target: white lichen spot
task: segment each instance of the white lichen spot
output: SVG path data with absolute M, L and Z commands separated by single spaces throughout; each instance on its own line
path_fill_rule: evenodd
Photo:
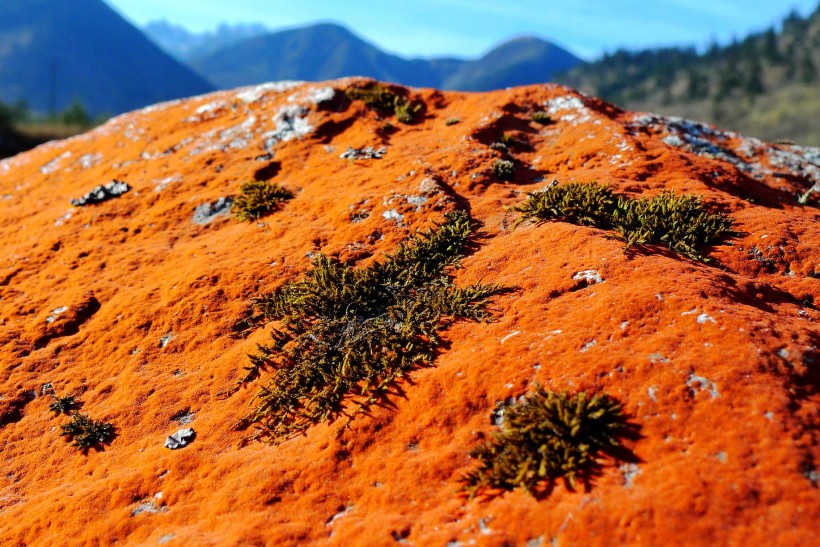
M 235 98 L 247 104 L 251 104 L 257 102 L 268 93 L 281 93 L 294 88 L 304 83 L 300 81 L 295 81 L 283 80 L 285 81 L 270 82 L 254 86 L 243 88 L 236 93 Z
M 578 351 L 582 352 L 586 352 L 591 348 L 597 345 L 597 341 L 596 340 L 592 340 L 588 342 Z
M 710 394 L 712 399 L 718 398 L 720 396 L 715 384 L 704 377 L 695 375 L 693 371 L 689 376 L 686 382 L 686 385 L 696 391 L 708 391 Z
M 653 385 L 648 388 L 648 395 L 652 402 L 657 402 L 657 400 L 656 396 L 658 388 L 656 388 L 658 387 Z
M 522 331 L 520 331 L 516 330 L 507 335 L 500 340 L 500 344 L 502 344 L 502 345 L 509 339 L 520 334 L 521 334 Z
M 354 509 L 354 505 L 352 504 L 344 507 L 330 518 L 326 521 L 326 526 L 331 526 L 339 519 L 347 515 Z
M 165 347 L 175 338 L 175 334 L 172 332 L 168 332 L 160 338 L 160 347 L 164 348 Z
M 641 472 L 641 470 L 636 463 L 627 463 L 620 466 L 619 469 L 623 474 L 624 478 L 624 486 L 627 488 L 631 488 L 634 480 Z
M 403 220 L 403 215 L 399 213 L 396 209 L 391 209 L 386 211 L 382 214 L 383 218 L 391 221 L 395 221 L 401 227 Z
M 69 210 L 67 213 L 57 219 L 54 224 L 57 227 L 61 226 L 64 222 L 70 219 L 73 215 L 74 210 Z
M 604 280 L 601 275 L 597 270 L 586 270 L 575 273 L 571 279 L 578 280 L 583 280 L 589 285 L 598 283 L 602 283 Z
M 53 310 L 51 314 L 46 318 L 46 323 L 52 323 L 56 320 L 58 316 L 66 312 L 69 308 L 65 306 L 61 306 Z
M 697 323 L 702 324 L 709 322 L 716 323 L 716 321 L 710 316 L 706 313 L 702 313 L 697 316 Z
M 102 153 L 97 153 L 93 154 L 89 153 L 84 155 L 79 158 L 79 162 L 82 169 L 87 169 L 93 167 L 97 165 L 102 161 L 103 157 Z
M 72 152 L 67 151 L 62 154 L 47 163 L 40 168 L 40 172 L 43 174 L 49 174 L 59 169 L 62 161 L 70 157 Z

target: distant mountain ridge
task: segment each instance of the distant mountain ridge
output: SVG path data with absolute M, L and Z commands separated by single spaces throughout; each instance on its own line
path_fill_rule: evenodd
M 210 83 L 162 51 L 133 26 L 101 0 L 2 0 L 2 16 L 0 20 L 0 102 L 26 101 L 30 107 L 41 112 L 60 111 L 77 98 L 92 115 L 119 113 L 162 101 L 204 93 L 213 89 Z
M 221 24 L 213 31 L 198 33 L 192 32 L 181 26 L 164 20 L 158 20 L 147 23 L 142 29 L 146 36 L 166 52 L 184 63 L 191 59 L 203 56 L 248 38 L 271 32 L 268 28 L 261 24 L 239 24 L 235 25 Z
M 338 24 L 322 23 L 310 26 L 254 36 L 205 55 L 192 59 L 189 65 L 219 88 L 231 88 L 268 81 L 286 79 L 320 81 L 347 76 L 363 76 L 419 87 L 434 87 L 447 90 L 480 91 L 549 81 L 554 74 L 571 69 L 583 61 L 563 48 L 540 39 L 531 37 L 518 38 L 504 43 L 475 61 L 451 58 L 425 59 L 408 59 L 384 52 Z

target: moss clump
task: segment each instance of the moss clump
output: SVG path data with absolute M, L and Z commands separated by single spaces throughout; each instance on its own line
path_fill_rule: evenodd
M 232 209 L 234 215 L 239 221 L 253 222 L 275 210 L 284 202 L 293 198 L 293 194 L 278 184 L 265 181 L 248 181 L 241 186 L 241 193 L 234 201 Z
M 664 191 L 652 198 L 633 199 L 623 196 L 616 196 L 607 186 L 594 183 L 572 183 L 552 186 L 542 191 L 529 194 L 527 201 L 515 209 L 522 214 L 517 222 L 556 220 L 614 230 L 628 246 L 647 244 L 663 244 L 673 251 L 697 260 L 706 261 L 699 249 L 731 234 L 732 219 L 726 215 L 709 213 L 702 205 L 700 198 L 689 195 L 676 196 L 673 191 Z
M 493 150 L 500 152 L 503 154 L 507 154 L 509 151 L 509 149 L 507 145 L 501 142 L 496 142 L 490 143 L 490 148 Z
M 511 490 L 519 486 L 534 496 L 550 489 L 555 480 L 563 478 L 570 488 L 574 488 L 578 479 L 586 480 L 599 464 L 599 455 L 619 445 L 619 438 L 627 432 L 628 426 L 617 401 L 605 395 L 589 395 L 583 392 L 574 394 L 550 392 L 539 387 L 521 401 L 503 407 L 503 423 L 500 431 L 494 433 L 491 440 L 472 449 L 469 454 L 479 465 L 462 477 L 462 488 L 472 496 L 484 489 Z
M 515 166 L 514 161 L 499 159 L 492 164 L 492 171 L 497 178 L 504 181 L 508 181 L 512 180 L 514 176 Z
M 271 321 L 276 321 L 270 345 L 259 345 L 240 384 L 257 378 L 263 369 L 274 370 L 255 398 L 255 409 L 240 422 L 239 428 L 256 425 L 255 439 L 276 443 L 303 432 L 315 423 L 334 420 L 343 414 L 345 405 L 359 406 L 349 417 L 386 395 L 391 386 L 414 367 L 432 364 L 437 346 L 441 344 L 440 333 L 456 319 L 487 320 L 486 304 L 500 289 L 494 285 L 476 284 L 461 288 L 456 286 L 448 272 L 457 267 L 468 243 L 474 223 L 465 212 L 454 212 L 446 215 L 444 224 L 420 233 L 403 244 L 384 261 L 365 268 L 354 268 L 320 255 L 301 281 L 287 283 L 271 293 L 255 299 L 247 314 L 234 328 L 241 334 Z
M 78 403 L 74 395 L 65 395 L 67 396 L 55 397 L 55 399 L 49 406 L 50 410 L 59 414 L 63 413 L 67 414 L 78 405 Z
M 410 124 L 414 122 L 417 116 L 422 109 L 422 105 L 413 103 L 408 99 L 399 95 L 388 88 L 379 84 L 366 87 L 353 87 L 346 90 L 346 96 L 351 100 L 360 100 L 369 108 L 375 111 L 381 116 L 386 116 L 395 115 L 398 121 L 405 124 Z
M 75 413 L 72 417 L 71 421 L 61 426 L 62 431 L 61 435 L 69 437 L 73 439 L 72 444 L 80 449 L 85 451 L 92 447 L 102 444 L 108 443 L 114 434 L 114 427 L 112 424 L 92 419 L 87 415 L 79 413 Z
M 546 112 L 542 111 L 538 111 L 533 113 L 531 117 L 532 121 L 533 121 L 542 125 L 547 125 L 552 123 L 552 119 L 550 115 Z
M 451 126 L 460 123 L 460 119 L 458 118 L 452 117 L 454 118 L 449 118 L 445 121 L 445 125 L 447 126 Z

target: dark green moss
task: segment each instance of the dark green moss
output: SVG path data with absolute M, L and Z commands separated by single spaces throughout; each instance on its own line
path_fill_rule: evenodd
M 472 496 L 485 489 L 510 490 L 519 487 L 534 495 L 549 491 L 556 479 L 563 478 L 570 488 L 574 488 L 578 479 L 586 480 L 600 464 L 599 455 L 620 445 L 619 438 L 628 431 L 626 420 L 617 401 L 605 395 L 591 395 L 583 392 L 574 394 L 550 392 L 539 387 L 521 401 L 503 406 L 503 423 L 499 431 L 494 432 L 491 440 L 472 449 L 469 455 L 477 461 L 477 466 L 462 477 L 462 488 Z
M 285 201 L 292 199 L 293 194 L 278 184 L 265 181 L 248 181 L 241 186 L 241 194 L 233 201 L 232 212 L 239 221 L 253 222 L 275 210 Z
M 61 435 L 69 437 L 73 439 L 72 444 L 80 449 L 85 451 L 92 447 L 108 443 L 114 435 L 114 427 L 112 424 L 92 419 L 85 414 L 75 413 L 72 417 L 71 421 L 61 426 L 62 431 Z
M 276 443 L 302 432 L 315 423 L 334 420 L 342 415 L 344 406 L 350 419 L 360 410 L 384 397 L 392 386 L 413 368 L 431 364 L 441 342 L 440 333 L 457 319 L 480 321 L 488 319 L 486 307 L 490 298 L 501 290 L 495 285 L 476 284 L 461 288 L 453 283 L 450 273 L 465 252 L 474 224 L 465 212 L 446 214 L 444 224 L 423 232 L 403 244 L 383 261 L 366 268 L 355 268 L 321 255 L 301 281 L 290 282 L 271 293 L 255 299 L 247 314 L 235 327 L 241 335 L 274 320 L 271 343 L 257 347 L 242 383 L 256 379 L 265 368 L 273 371 L 255 398 L 255 408 L 239 423 L 240 429 L 254 424 L 257 430 L 253 438 Z
M 546 112 L 542 111 L 537 111 L 532 114 L 531 119 L 535 122 L 543 125 L 547 125 L 552 123 L 552 119 L 550 115 Z
M 496 142 L 490 143 L 490 148 L 503 154 L 507 154 L 509 151 L 509 149 L 507 145 L 501 142 Z
M 62 413 L 67 414 L 78 405 L 74 395 L 65 395 L 67 396 L 56 397 L 55 395 L 55 399 L 49 406 L 50 410 L 59 414 Z
M 360 87 L 352 87 L 346 90 L 346 96 L 351 100 L 360 100 L 369 108 L 375 111 L 381 116 L 395 115 L 397 120 L 402 123 L 410 124 L 415 121 L 422 108 L 421 104 L 413 103 L 408 99 L 401 96 L 387 87 L 379 84 Z
M 447 126 L 451 126 L 460 123 L 460 119 L 458 118 L 452 117 L 454 118 L 449 118 L 445 121 L 445 125 Z
M 652 198 L 633 199 L 623 196 L 616 196 L 607 186 L 594 183 L 572 183 L 552 186 L 542 191 L 529 194 L 527 201 L 515 209 L 522 214 L 517 222 L 532 221 L 541 222 L 556 220 L 614 230 L 627 246 L 649 244 L 666 245 L 670 250 L 697 260 L 707 261 L 699 250 L 731 234 L 732 219 L 726 215 L 709 213 L 702 205 L 700 198 L 689 195 L 676 196 L 672 191 L 664 191 Z
M 515 166 L 514 162 L 509 160 L 499 159 L 494 161 L 492 168 L 494 174 L 499 180 L 508 181 L 512 180 L 514 176 Z

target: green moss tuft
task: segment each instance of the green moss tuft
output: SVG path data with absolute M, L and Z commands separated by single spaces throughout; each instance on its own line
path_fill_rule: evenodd
M 410 124 L 415 121 L 422 108 L 421 104 L 413 103 L 408 99 L 399 95 L 388 88 L 379 84 L 362 87 L 353 87 L 346 90 L 346 96 L 351 100 L 361 100 L 369 108 L 375 111 L 381 116 L 395 115 L 398 121 L 405 124 Z
M 446 119 L 445 121 L 445 125 L 447 126 L 451 126 L 460 123 L 460 119 L 455 117 L 454 117 Z
M 528 198 L 526 202 L 515 209 L 522 214 L 517 222 L 531 221 L 544 222 L 550 220 L 555 220 L 577 224 L 594 226 L 606 229 L 611 228 L 611 216 L 617 205 L 617 200 L 608 186 L 595 183 L 583 183 L 571 182 L 563 185 L 552 185 L 541 191 L 528 194 Z
M 614 230 L 628 246 L 647 244 L 663 244 L 673 251 L 697 260 L 706 261 L 699 248 L 707 246 L 731 234 L 732 219 L 726 215 L 709 213 L 702 205 L 700 198 L 689 195 L 676 196 L 672 191 L 665 191 L 652 198 L 635 199 L 615 195 L 607 186 L 594 183 L 572 183 L 552 186 L 542 191 L 529 194 L 527 201 L 515 209 L 523 215 L 516 222 L 556 220 Z
M 470 456 L 479 462 L 477 466 L 461 478 L 462 488 L 472 496 L 485 489 L 513 490 L 517 486 L 534 495 L 549 490 L 556 479 L 563 478 L 570 488 L 574 488 L 578 479 L 587 479 L 599 464 L 600 454 L 620 445 L 619 438 L 627 432 L 628 426 L 617 401 L 605 395 L 590 395 L 583 392 L 575 394 L 550 392 L 539 387 L 521 401 L 503 407 L 503 424 L 500 431 L 494 433 L 491 440 L 470 450 Z
M 248 181 L 241 186 L 241 193 L 235 200 L 232 207 L 233 214 L 239 221 L 253 222 L 275 210 L 284 202 L 293 198 L 292 193 L 278 184 L 265 181 Z
M 271 344 L 258 346 L 241 384 L 256 379 L 264 368 L 274 370 L 254 399 L 255 409 L 240 422 L 239 427 L 256 426 L 255 439 L 277 443 L 300 433 L 319 422 L 332 421 L 342 415 L 346 406 L 358 407 L 348 418 L 387 395 L 390 387 L 414 367 L 432 364 L 437 346 L 441 344 L 440 333 L 456 319 L 482 321 L 488 318 L 486 307 L 491 297 L 501 291 L 496 285 L 476 284 L 461 288 L 456 286 L 448 272 L 458 266 L 475 224 L 465 212 L 446 214 L 445 223 L 423 232 L 403 244 L 384 261 L 365 268 L 354 268 L 320 255 L 301 281 L 287 283 L 271 293 L 255 299 L 247 314 L 235 327 L 238 332 L 245 333 L 268 322 L 276 321 Z
M 533 113 L 531 117 L 532 121 L 533 121 L 542 125 L 546 125 L 551 124 L 553 120 L 550 115 L 546 112 L 542 111 L 538 111 Z
M 499 159 L 492 164 L 492 171 L 497 178 L 504 181 L 508 181 L 512 180 L 514 176 L 515 166 L 514 161 Z
M 59 414 L 63 413 L 67 414 L 78 405 L 78 403 L 74 395 L 65 395 L 67 396 L 57 397 L 55 395 L 55 399 L 49 406 L 50 410 Z
M 107 443 L 110 441 L 114 434 L 114 427 L 112 424 L 92 419 L 85 414 L 75 413 L 72 417 L 71 421 L 61 426 L 62 431 L 61 435 L 73 438 L 73 445 L 84 451 L 92 447 Z

